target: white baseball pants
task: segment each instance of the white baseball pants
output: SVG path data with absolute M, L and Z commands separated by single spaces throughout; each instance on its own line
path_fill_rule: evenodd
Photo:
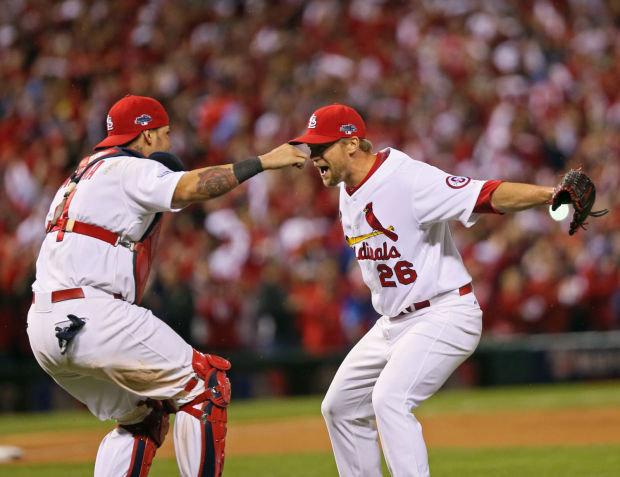
M 146 398 L 159 399 L 173 399 L 177 405 L 189 402 L 204 390 L 204 383 L 200 382 L 189 394 L 183 388 L 194 375 L 192 364 L 192 347 L 162 321 L 157 318 L 148 310 L 87 287 L 83 287 L 87 298 L 51 303 L 49 293 L 36 294 L 35 301 L 28 314 L 28 334 L 35 357 L 41 366 L 63 388 L 88 407 L 91 412 L 101 420 L 114 419 L 120 424 L 132 424 L 141 421 L 150 410 L 137 404 Z M 124 476 L 131 467 L 134 456 L 134 437 L 123 428 L 116 428 L 103 439 L 98 452 L 94 472 L 95 477 Z M 174 434 L 175 446 L 181 477 L 193 477 L 198 475 L 201 464 L 202 427 L 200 421 L 181 411 L 175 419 Z M 85 319 L 86 323 L 68 346 L 66 353 L 62 355 L 54 328 L 67 322 L 68 313 Z
M 482 325 L 482 313 L 473 293 L 461 296 L 456 290 L 431 299 L 431 307 L 392 318 L 383 315 L 349 353 L 339 368 L 322 403 L 322 412 L 326 422 L 339 474 L 344 477 L 377 477 L 382 475 L 380 449 L 377 437 L 377 430 L 389 470 L 393 477 L 423 477 L 429 475 L 428 457 L 421 426 L 412 411 L 439 389 L 458 366 L 473 353 L 479 342 Z

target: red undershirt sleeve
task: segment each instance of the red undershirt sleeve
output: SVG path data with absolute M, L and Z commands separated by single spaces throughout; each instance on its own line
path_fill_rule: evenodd
M 475 213 L 492 213 L 499 214 L 499 212 L 492 206 L 491 201 L 491 197 L 493 193 L 499 186 L 504 181 L 498 180 L 491 180 L 484 183 L 481 190 L 473 211 Z

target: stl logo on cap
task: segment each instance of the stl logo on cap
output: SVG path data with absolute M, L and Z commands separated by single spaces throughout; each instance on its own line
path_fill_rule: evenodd
M 134 122 L 137 125 L 145 126 L 149 124 L 148 123 L 152 122 L 152 117 L 147 114 L 142 114 L 142 115 L 136 118 Z
M 361 139 L 366 138 L 366 127 L 362 118 L 357 111 L 350 107 L 336 103 L 317 109 L 310 117 L 305 134 L 289 141 L 292 145 L 305 143 L 310 144 L 317 144 L 333 142 L 341 138 L 349 138 L 355 136 Z
M 161 103 L 153 98 L 128 94 L 115 103 L 110 109 L 106 119 L 107 137 L 96 145 L 93 149 L 97 149 L 105 147 L 124 145 L 137 138 L 140 133 L 146 129 L 154 129 L 169 125 L 169 120 L 167 112 Z
M 342 132 L 343 132 L 348 135 L 350 135 L 354 132 L 357 132 L 357 128 L 355 125 L 351 124 L 344 124 L 346 125 L 342 125 L 339 130 Z

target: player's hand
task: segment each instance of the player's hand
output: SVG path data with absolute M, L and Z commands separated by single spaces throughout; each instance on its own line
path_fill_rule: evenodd
M 308 155 L 298 148 L 287 143 L 285 143 L 277 147 L 269 152 L 262 155 L 258 156 L 261 161 L 264 170 L 271 169 L 277 169 L 289 166 L 294 166 L 298 168 L 302 168 L 306 161 Z
M 588 175 L 581 168 L 569 170 L 563 177 L 559 184 L 555 187 L 552 199 L 552 210 L 556 210 L 561 204 L 572 204 L 574 209 L 573 219 L 570 224 L 569 235 L 573 235 L 580 227 L 585 229 L 585 221 L 589 216 L 600 217 L 608 213 L 607 209 L 594 212 L 591 211 L 595 201 L 596 195 L 596 187 Z

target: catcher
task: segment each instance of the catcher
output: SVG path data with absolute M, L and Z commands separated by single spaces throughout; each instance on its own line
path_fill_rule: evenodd
M 170 413 L 178 412 L 174 425 L 174 444 L 180 475 L 184 477 L 216 477 L 221 475 L 224 462 L 227 410 L 230 399 L 230 385 L 226 372 L 231 366 L 226 359 L 195 350 L 168 326 L 139 304 L 148 277 L 163 211 L 177 212 L 189 204 L 223 195 L 262 170 L 304 165 L 306 155 L 290 145 L 283 145 L 261 156 L 230 164 L 186 171 L 178 158 L 170 153 L 169 120 L 164 107 L 153 98 L 127 95 L 112 107 L 107 117 L 108 136 L 96 146 L 93 154 L 83 159 L 74 173 L 62 184 L 52 202 L 46 220 L 46 234 L 36 264 L 36 280 L 33 285 L 33 303 L 28 314 L 28 334 L 31 347 L 39 364 L 64 389 L 87 406 L 101 420 L 114 419 L 119 425 L 104 437 L 97 454 L 94 471 L 95 477 L 122 476 L 146 477 L 156 451 L 162 444 L 168 430 Z

